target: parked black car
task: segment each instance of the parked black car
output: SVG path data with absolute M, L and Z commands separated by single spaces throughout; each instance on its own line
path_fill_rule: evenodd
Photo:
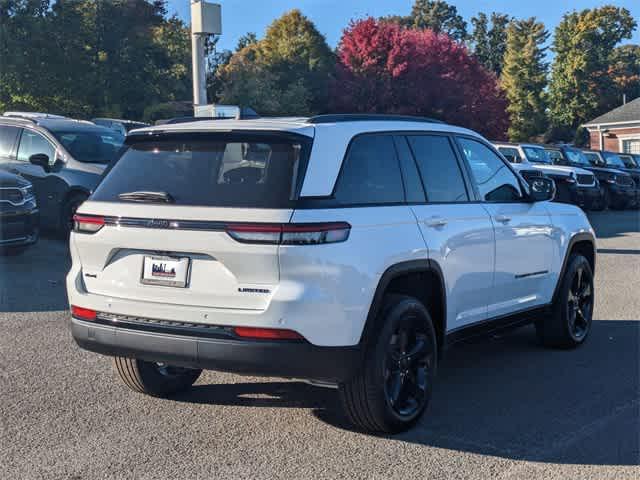
M 635 200 L 629 204 L 629 208 L 640 208 L 640 169 L 634 168 L 629 168 L 618 153 L 609 151 L 588 150 L 584 150 L 584 152 L 591 164 L 597 167 L 602 167 L 609 168 L 624 172 L 630 175 L 634 181 L 635 189 Z
M 636 190 L 634 182 L 630 175 L 615 169 L 594 166 L 589 161 L 582 150 L 568 145 L 555 145 L 545 147 L 545 148 L 555 164 L 573 166 L 579 167 L 593 172 L 598 180 L 603 193 L 603 208 L 612 208 L 623 209 L 635 205 L 636 197 Z
M 38 238 L 38 212 L 37 203 L 31 183 L 16 175 L 0 171 L 0 254 L 15 254 L 20 253 L 28 246 L 36 242 Z
M 40 212 L 41 227 L 65 233 L 71 229 L 73 215 L 78 206 L 86 199 L 97 185 L 105 168 L 120 152 L 124 140 L 123 136 L 112 130 L 85 121 L 36 117 L 22 118 L 1 116 L 0 121 L 0 169 L 20 175 L 30 181 L 33 185 Z

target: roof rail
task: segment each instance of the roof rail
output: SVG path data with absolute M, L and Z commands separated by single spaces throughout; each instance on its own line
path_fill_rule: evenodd
M 9 115 L 4 115 L 0 116 L 0 121 L 7 120 L 16 122 L 21 123 L 37 124 L 38 123 L 36 118 L 30 117 L 26 117 L 19 115 L 11 114 Z
M 442 121 L 433 118 L 405 115 L 382 114 L 325 114 L 311 117 L 306 122 L 310 124 L 336 123 L 343 122 L 366 121 L 395 121 L 412 122 L 435 123 L 446 123 Z

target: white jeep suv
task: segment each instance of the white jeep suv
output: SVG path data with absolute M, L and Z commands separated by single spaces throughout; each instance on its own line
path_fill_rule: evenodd
M 82 348 L 114 357 L 114 367 L 131 390 L 162 397 L 192 386 L 202 369 L 302 379 L 337 388 L 351 422 L 366 430 L 396 432 L 411 427 L 425 411 L 433 390 L 437 366 L 445 348 L 467 337 L 535 321 L 539 339 L 546 345 L 567 348 L 582 344 L 590 331 L 594 302 L 595 235 L 584 213 L 574 206 L 549 202 L 553 195 L 553 182 L 545 178 L 533 179 L 531 188 L 483 137 L 469 130 L 409 116 L 328 115 L 305 119 L 274 119 L 203 121 L 140 129 L 129 134 L 127 151 L 115 162 L 88 201 L 79 207 L 70 241 L 73 264 L 67 279 L 73 337 Z

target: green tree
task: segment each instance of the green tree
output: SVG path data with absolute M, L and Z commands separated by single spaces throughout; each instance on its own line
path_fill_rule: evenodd
M 431 29 L 437 33 L 445 33 L 455 40 L 462 41 L 466 39 L 467 35 L 467 25 L 462 16 L 458 14 L 457 8 L 442 0 L 416 0 L 413 6 L 409 19 L 409 26 L 414 28 L 425 29 Z
M 500 76 L 502 72 L 506 48 L 507 32 L 507 27 L 512 18 L 508 15 L 492 12 L 490 19 L 483 13 L 479 13 L 477 17 L 472 17 L 471 22 L 474 27 L 469 39 L 475 56 L 485 67 Z M 491 25 L 489 28 L 489 21 Z
M 550 108 L 552 125 L 559 130 L 575 130 L 579 125 L 606 111 L 612 107 L 611 91 L 615 91 L 613 84 L 614 80 L 608 73 L 615 47 L 623 39 L 630 38 L 636 24 L 628 9 L 608 5 L 602 7 L 566 14 L 556 29 L 552 48 L 555 53 L 550 82 Z
M 227 65 L 221 68 L 219 73 L 223 88 L 220 96 L 222 102 L 250 106 L 262 114 L 280 115 L 293 114 L 305 115 L 325 111 L 327 107 L 329 78 L 334 66 L 334 56 L 324 38 L 317 30 L 311 21 L 296 10 L 292 10 L 272 23 L 263 39 L 249 44 L 233 55 Z
M 181 20 L 175 17 L 168 18 L 164 0 L 0 0 L 0 109 L 42 110 L 80 117 L 99 115 L 109 115 L 139 118 L 146 107 L 155 103 L 187 98 L 190 94 L 190 52 L 189 31 Z
M 546 49 L 544 45 L 549 35 L 543 24 L 534 18 L 524 20 L 515 20 L 510 23 L 507 29 L 506 51 L 504 59 L 504 68 L 502 72 L 501 82 L 509 103 L 507 109 L 510 118 L 509 137 L 512 141 L 528 141 L 533 137 L 544 132 L 546 125 L 546 106 L 545 89 L 547 82 L 547 66 L 544 61 Z
M 611 77 L 613 82 L 613 90 L 610 94 L 611 102 L 614 106 L 618 105 L 625 94 L 627 101 L 640 97 L 640 45 L 632 44 L 616 47 L 613 51 L 611 55 L 608 73 Z

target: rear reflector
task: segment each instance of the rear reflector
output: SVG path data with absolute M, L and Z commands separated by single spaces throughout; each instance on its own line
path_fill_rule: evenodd
M 104 226 L 105 222 L 104 218 L 100 216 L 93 216 L 81 215 L 77 214 L 73 216 L 74 230 L 75 232 L 84 233 L 94 233 L 100 230 Z
M 245 338 L 262 339 L 291 340 L 301 340 L 305 338 L 296 332 L 291 330 L 281 329 L 253 328 L 255 327 L 235 327 L 234 331 L 237 336 Z
M 231 224 L 226 227 L 227 233 L 234 239 L 240 242 L 245 243 L 278 244 L 283 245 L 312 245 L 342 242 L 348 239 L 351 227 L 347 222 L 331 222 L 329 223 L 289 224 Z
M 72 305 L 71 308 L 72 317 L 84 320 L 91 321 L 95 320 L 97 316 L 97 311 L 89 309 Z

